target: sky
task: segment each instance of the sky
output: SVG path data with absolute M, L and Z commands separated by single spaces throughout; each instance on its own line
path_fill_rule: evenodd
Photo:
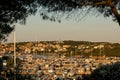
M 86 17 L 79 21 L 71 20 L 66 19 L 61 21 L 61 23 L 56 22 L 52 22 L 48 20 L 42 20 L 40 16 L 37 14 L 38 15 L 28 17 L 25 25 L 17 24 L 16 25 L 16 31 L 15 29 L 16 35 L 16 42 L 20 42 L 35 41 L 56 41 L 68 40 L 83 41 L 100 42 L 112 42 L 117 43 L 115 42 L 120 42 L 120 29 L 119 25 L 115 22 L 114 22 L 109 18 L 105 18 L 101 16 L 95 17 L 97 16 L 90 16 Z M 8 38 L 8 41 L 6 42 L 13 42 L 13 33 L 11 33 Z

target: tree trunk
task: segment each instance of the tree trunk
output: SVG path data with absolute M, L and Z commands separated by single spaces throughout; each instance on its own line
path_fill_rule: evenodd
M 120 25 L 120 15 L 117 10 L 113 3 L 112 4 L 112 0 L 107 0 L 107 4 L 110 6 L 111 10 L 115 16 L 115 18 L 116 18 L 119 25 Z
M 119 25 L 120 25 L 120 15 L 117 10 L 116 8 L 111 8 L 111 9 L 115 16 Z

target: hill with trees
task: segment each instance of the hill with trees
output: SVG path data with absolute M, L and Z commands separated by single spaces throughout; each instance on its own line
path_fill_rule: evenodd
M 19 53 L 35 53 L 40 54 L 49 53 L 47 54 L 51 53 L 55 53 L 55 54 L 59 53 L 69 56 L 81 55 L 88 56 L 110 56 L 108 57 L 113 56 L 119 56 L 120 58 L 120 44 L 118 43 L 101 42 L 97 42 L 83 41 L 77 41 L 67 40 L 65 41 L 46 41 L 30 42 L 20 42 L 16 44 L 16 51 Z M 7 49 L 3 51 L 5 51 L 5 53 L 13 53 L 13 43 L 9 43 L 5 45 L 1 44 L 3 45 L 1 45 L 1 50 L 3 50 L 2 48 Z

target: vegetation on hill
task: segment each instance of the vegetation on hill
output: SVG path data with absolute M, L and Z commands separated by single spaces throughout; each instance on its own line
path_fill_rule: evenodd
M 19 52 L 24 53 L 25 49 L 30 49 L 30 52 L 33 53 L 39 53 L 37 54 L 46 53 L 59 53 L 59 52 L 64 54 L 68 56 L 81 55 L 88 56 L 92 55 L 93 56 L 119 56 L 120 58 L 120 44 L 118 43 L 101 42 L 97 42 L 83 41 L 76 41 L 69 40 L 65 41 L 46 41 L 30 42 L 21 42 L 17 43 L 16 47 L 16 51 Z M 13 43 L 7 43 L 9 44 L 5 44 L 8 46 L 2 45 L 2 46 L 5 50 L 5 47 L 10 48 L 10 47 L 13 48 Z M 8 49 L 8 51 L 7 54 L 9 51 Z

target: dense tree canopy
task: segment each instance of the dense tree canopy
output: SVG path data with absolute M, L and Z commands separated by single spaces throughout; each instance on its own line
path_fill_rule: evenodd
M 9 0 L 1 0 L 0 3 L 0 40 L 5 39 L 5 38 L 14 28 L 14 24 L 19 22 L 24 24 L 26 20 L 26 18 L 30 15 L 35 14 L 39 9 L 40 15 L 41 15 L 43 19 L 51 19 L 49 20 L 54 21 L 58 20 L 60 23 L 61 16 L 67 15 L 66 19 L 69 15 L 70 15 L 71 19 L 73 17 L 70 14 L 73 14 L 79 12 L 81 13 L 77 14 L 77 18 L 81 16 L 84 17 L 88 14 L 90 13 L 93 14 L 102 14 L 106 17 L 112 17 L 114 21 L 117 21 L 120 25 L 120 0 Z
M 14 28 L 13 26 L 15 25 L 13 24 L 19 22 L 24 24 L 28 15 L 35 14 L 36 10 L 37 12 L 37 7 L 38 5 L 36 4 L 36 0 L 9 0 L 11 1 L 7 0 L 1 0 L 0 3 L 0 40 L 2 40 L 6 38 L 6 37 Z
M 68 11 L 72 11 L 73 9 L 77 11 L 78 10 L 82 12 L 82 13 L 79 14 L 79 15 L 86 16 L 86 14 L 92 13 L 91 14 L 95 13 L 99 13 L 104 15 L 106 17 L 112 17 L 114 21 L 117 21 L 120 25 L 120 13 L 119 15 L 120 7 L 120 0 L 39 0 L 39 5 L 40 3 L 43 7 L 47 7 L 48 14 L 50 12 L 60 12 L 60 11 L 64 12 Z M 42 16 L 44 14 L 43 12 Z M 84 13 L 85 14 L 81 14 L 83 13 Z M 46 15 L 46 12 L 45 13 Z

